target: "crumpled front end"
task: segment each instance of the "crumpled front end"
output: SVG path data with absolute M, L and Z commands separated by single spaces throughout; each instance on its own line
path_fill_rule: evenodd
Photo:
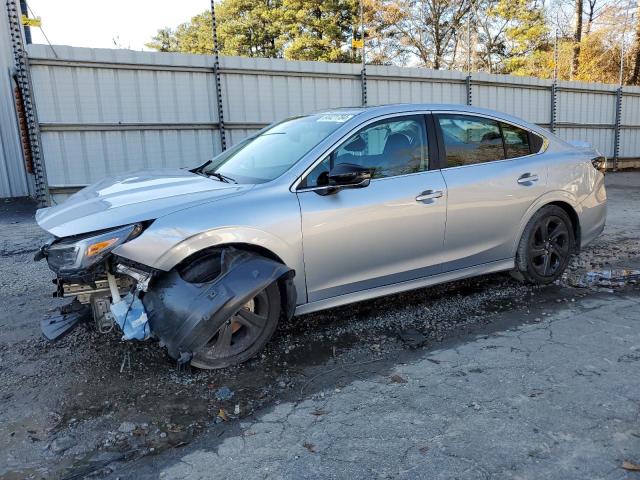
M 284 313 L 288 318 L 292 318 L 295 305 L 295 288 L 292 280 L 295 272 L 283 264 L 255 253 L 228 247 L 221 250 L 212 267 L 207 269 L 204 276 L 192 278 L 176 269 L 159 277 L 143 298 L 143 303 L 147 312 L 152 331 L 167 348 L 169 354 L 176 359 L 190 359 L 193 354 L 203 348 L 217 330 L 249 301 L 273 282 L 279 281 L 285 293 Z
M 36 256 L 36 260 L 46 258 L 50 267 L 57 275 L 55 296 L 75 297 L 74 303 L 89 306 L 98 332 L 110 332 L 116 324 L 122 332 L 122 340 L 145 340 L 155 337 L 179 363 L 187 363 L 210 339 L 214 333 L 256 295 L 274 282 L 280 287 L 283 316 L 291 318 L 295 310 L 296 294 L 293 279 L 295 272 L 282 263 L 253 252 L 242 250 L 229 246 L 209 250 L 208 261 L 199 263 L 187 262 L 168 272 L 159 271 L 146 266 L 131 262 L 105 250 L 140 234 L 144 226 L 133 225 L 77 238 L 58 239 L 48 242 Z M 50 340 L 67 332 L 73 325 L 58 323 L 50 319 L 42 323 L 45 334 Z M 89 257 L 98 254 L 102 255 L 95 261 Z

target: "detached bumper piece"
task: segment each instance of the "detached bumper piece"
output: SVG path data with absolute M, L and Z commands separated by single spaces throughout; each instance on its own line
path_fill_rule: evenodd
M 184 361 L 191 358 L 192 354 L 204 347 L 225 321 L 232 317 L 241 307 L 274 281 L 280 280 L 285 289 L 283 307 L 285 313 L 291 316 L 294 306 L 295 292 L 292 280 L 295 272 L 283 264 L 251 252 L 242 251 L 230 247 L 222 250 L 220 258 L 220 273 L 212 280 L 200 283 L 189 282 L 183 279 L 178 271 L 174 270 L 156 279 L 153 285 L 142 299 L 152 331 L 167 348 L 169 355 L 176 359 Z
M 79 322 L 88 320 L 90 317 L 90 310 L 88 306 L 82 304 L 76 300 L 60 308 L 60 314 L 49 316 L 41 320 L 41 329 L 44 336 L 50 341 L 56 340 L 72 330 Z

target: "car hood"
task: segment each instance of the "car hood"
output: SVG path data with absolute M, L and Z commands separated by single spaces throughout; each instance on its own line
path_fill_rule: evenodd
M 85 188 L 74 194 L 63 203 L 59 205 L 38 210 L 36 214 L 36 220 L 39 226 L 57 237 L 66 237 L 157 218 L 197 204 L 241 194 L 251 189 L 253 185 L 240 185 L 224 183 L 214 179 L 195 174 L 187 170 L 173 169 L 155 169 L 138 171 L 106 179 Z

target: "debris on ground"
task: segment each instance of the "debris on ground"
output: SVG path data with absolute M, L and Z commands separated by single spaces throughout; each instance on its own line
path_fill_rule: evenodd
M 218 419 L 225 422 L 229 420 L 229 418 L 224 409 L 220 408 L 218 413 L 216 419 Z
M 628 471 L 640 471 L 640 464 L 637 464 L 627 460 L 625 460 L 622 465 L 622 468 Z
M 608 289 L 617 288 L 640 283 L 640 270 L 633 269 L 611 268 L 592 270 L 585 272 L 572 272 L 565 274 L 565 281 L 570 285 L 579 288 L 601 288 Z
M 87 321 L 90 317 L 90 310 L 88 305 L 84 305 L 74 299 L 71 303 L 63 306 L 59 309 L 59 314 L 48 316 L 42 319 L 40 324 L 43 335 L 50 341 L 57 340 L 70 331 L 82 321 Z
M 234 396 L 234 392 L 228 387 L 224 386 L 219 388 L 215 391 L 215 396 L 218 401 L 224 401 L 229 400 Z
M 408 383 L 408 381 L 400 375 L 395 374 L 390 377 L 390 379 L 391 383 L 402 384 Z
M 413 328 L 409 328 L 398 333 L 400 340 L 407 346 L 412 349 L 415 349 L 425 345 L 429 338 L 427 337 L 415 329 Z

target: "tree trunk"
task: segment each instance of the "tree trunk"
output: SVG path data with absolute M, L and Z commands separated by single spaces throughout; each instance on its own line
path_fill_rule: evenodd
M 635 38 L 634 45 L 631 54 L 634 64 L 632 72 L 629 81 L 630 85 L 640 85 L 640 0 L 638 0 L 636 17 Z
M 597 0 L 587 0 L 588 5 L 587 18 L 587 22 L 586 26 L 584 30 L 584 35 L 587 36 L 590 34 L 594 19 L 595 13 L 595 9 Z
M 571 79 L 574 79 L 578 72 L 579 64 L 579 59 L 581 43 L 582 31 L 583 0 L 576 0 L 575 7 L 576 20 L 574 36 L 574 40 L 572 60 L 571 71 Z

